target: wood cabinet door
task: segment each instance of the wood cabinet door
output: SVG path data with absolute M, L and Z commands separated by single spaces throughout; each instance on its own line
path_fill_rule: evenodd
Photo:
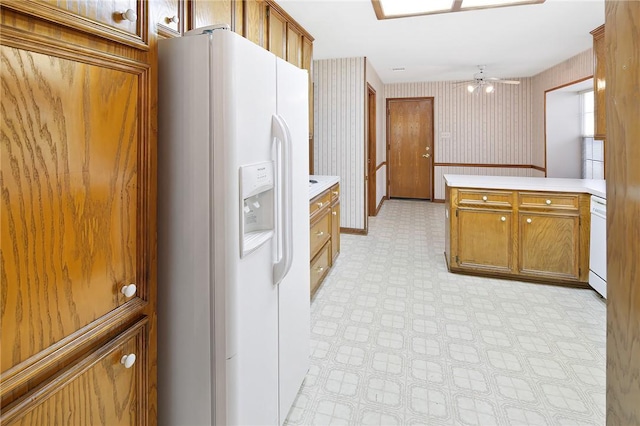
M 1 187 L 3 198 L 1 219 L 2 279 L 2 337 L 1 362 L 3 396 L 12 387 L 7 383 L 18 374 L 28 374 L 27 367 L 42 371 L 36 364 L 48 356 L 52 366 L 63 356 L 72 339 L 101 332 L 121 319 L 122 315 L 142 306 L 148 295 L 145 264 L 148 217 L 146 213 L 148 160 L 143 151 L 147 143 L 148 116 L 143 112 L 148 81 L 148 67 L 128 65 L 85 57 L 72 60 L 2 45 L 1 49 L 2 106 Z M 121 287 L 135 282 L 139 291 L 129 299 L 121 293 Z
M 216 24 L 227 24 L 232 31 L 235 27 L 232 5 L 232 0 L 217 0 L 213 1 L 207 0 L 187 0 L 187 14 L 188 30 Z
M 290 23 L 287 23 L 287 35 L 286 39 L 287 51 L 287 61 L 296 66 L 302 69 L 303 63 L 303 54 L 302 50 L 303 44 L 303 39 L 301 31 L 294 25 Z
M 491 272 L 511 272 L 513 268 L 513 238 L 512 213 L 507 211 L 481 210 L 459 208 L 457 212 L 457 254 L 455 254 L 455 267 Z
M 331 258 L 333 263 L 340 251 L 340 203 L 338 202 L 332 206 L 331 211 L 331 234 L 332 250 L 332 254 Z
M 557 278 L 565 280 L 579 280 L 580 273 L 579 269 L 580 261 L 579 255 L 580 251 L 580 221 L 577 215 L 548 214 L 520 212 L 519 217 L 519 270 L 520 274 L 533 275 L 548 278 Z
M 594 138 L 599 139 L 605 139 L 606 135 L 606 99 L 605 95 L 606 77 L 605 67 L 606 61 L 605 32 L 605 27 L 603 25 L 590 32 L 593 36 L 593 48 L 595 60 L 594 87 Z
M 148 425 L 149 421 L 147 410 L 148 356 L 146 344 L 147 322 L 145 318 L 110 342 L 93 352 L 49 382 L 38 388 L 24 398 L 3 410 L 1 420 L 2 425 L 122 425 Z M 124 361 L 132 362 L 131 354 L 136 358 L 132 365 L 125 366 Z M 124 355 L 129 357 L 123 361 Z
M 286 60 L 287 25 L 285 17 L 272 7 L 267 6 L 267 22 L 268 44 L 268 50 L 281 58 Z
M 156 0 L 151 4 L 152 8 L 150 9 L 151 25 L 155 25 L 159 35 L 166 38 L 173 37 L 177 37 L 181 35 L 184 22 L 184 2 L 179 0 Z
M 246 0 L 243 2 L 245 19 L 243 36 L 256 44 L 265 48 L 267 48 L 266 26 L 266 3 L 262 0 Z
M 313 77 L 312 73 L 313 43 L 310 39 L 303 37 L 302 44 L 302 67 L 308 71 L 309 75 L 309 85 L 308 89 L 309 103 L 309 138 L 313 140 L 314 132 L 314 100 Z

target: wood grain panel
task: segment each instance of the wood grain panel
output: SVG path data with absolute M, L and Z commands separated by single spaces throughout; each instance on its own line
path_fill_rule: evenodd
M 520 250 L 519 263 L 519 271 L 526 274 L 542 276 L 548 278 L 556 277 L 560 279 L 579 280 L 579 262 L 580 246 L 579 217 L 575 215 L 545 214 L 539 213 L 519 212 L 519 246 Z
M 512 211 L 476 210 L 461 208 L 457 210 L 457 226 L 456 259 L 457 266 L 461 267 L 481 270 L 485 272 L 491 271 L 505 273 L 511 272 L 513 267 L 512 252 Z
M 607 415 L 607 425 L 640 425 L 640 268 L 639 264 L 640 220 L 640 75 L 640 2 L 607 0 L 605 4 L 607 99 L 607 133 L 606 156 L 608 163 L 606 170 L 607 192 Z
M 147 395 L 146 388 L 148 380 L 147 372 L 148 356 L 145 345 L 147 320 L 143 319 L 121 335 L 64 372 L 60 376 L 39 388 L 30 395 L 3 410 L 1 420 L 3 425 L 127 425 L 144 425 L 148 424 L 147 411 Z M 123 355 L 136 354 L 136 363 L 128 370 L 120 362 Z
M 232 0 L 232 9 L 234 20 L 234 25 L 233 30 L 240 35 L 244 34 L 244 0 Z
M 277 56 L 283 59 L 286 59 L 287 25 L 285 17 L 269 4 L 267 7 L 267 28 L 268 50 Z
M 4 372 L 126 302 L 120 291 L 121 285 L 135 282 L 142 291 L 145 284 L 137 272 L 140 265 L 138 242 L 139 174 L 138 154 L 141 135 L 139 117 L 140 77 L 133 74 L 2 46 L 2 185 L 2 280 L 3 302 L 2 308 L 3 338 L 1 367 Z
M 147 3 L 134 0 L 43 0 L 35 1 L 13 0 L 3 0 L 2 4 L 3 8 L 9 8 L 30 16 L 34 17 L 111 40 L 145 50 L 149 49 L 147 43 L 148 38 Z M 132 22 L 123 18 L 122 13 L 129 9 L 135 10 L 137 17 L 136 21 Z
M 424 199 L 431 199 L 431 170 L 433 147 L 433 99 L 388 99 L 388 104 L 389 165 L 389 196 L 394 197 Z
M 287 37 L 286 39 L 287 61 L 298 67 L 303 67 L 302 48 L 302 35 L 299 29 L 294 25 L 287 23 Z
M 243 0 L 245 18 L 244 23 L 244 37 L 261 46 L 267 49 L 267 38 L 265 37 L 266 21 L 266 6 L 264 0 Z
M 232 13 L 232 0 L 217 0 L 213 1 L 207 0 L 187 0 L 187 14 L 188 30 L 216 24 L 227 24 L 233 31 L 234 27 L 234 21 Z

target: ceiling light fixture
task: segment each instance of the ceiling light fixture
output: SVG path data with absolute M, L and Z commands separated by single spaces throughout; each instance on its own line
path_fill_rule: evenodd
M 487 93 L 492 93 L 494 90 L 494 86 L 490 84 L 486 86 L 485 91 Z
M 471 85 L 471 84 L 467 86 L 467 90 L 471 93 L 473 93 L 476 87 L 475 85 Z
M 546 0 L 428 0 L 371 0 L 376 15 L 379 20 L 387 19 L 453 12 L 511 6 L 544 3 Z

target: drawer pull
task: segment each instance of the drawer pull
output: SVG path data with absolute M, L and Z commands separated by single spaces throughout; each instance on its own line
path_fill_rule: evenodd
M 132 283 L 133 284 L 126 285 L 121 288 L 121 293 L 125 295 L 125 297 L 129 298 L 135 295 L 137 290 L 137 289 L 136 285 Z
M 503 222 L 507 221 L 506 220 L 506 217 L 502 216 L 500 220 Z
M 320 267 L 316 268 L 317 273 L 322 273 L 324 271 L 324 267 Z
M 320 231 L 316 233 L 317 238 L 318 237 L 322 237 L 324 234 L 324 232 L 322 231 Z
M 337 196 L 340 194 L 338 193 L 340 192 L 336 191 L 331 192 L 333 193 L 333 195 Z
M 135 363 L 136 359 L 136 355 L 132 353 L 133 354 L 124 355 L 121 359 L 120 361 L 123 366 L 128 369 L 132 367 Z
M 120 17 L 121 16 L 123 20 L 127 20 L 131 22 L 136 22 L 138 18 L 137 14 L 136 13 L 133 9 L 128 9 L 124 12 L 120 13 Z
M 166 18 L 168 22 L 169 23 L 173 23 L 178 24 L 180 21 L 179 17 L 174 15 L 175 16 L 169 17 Z
M 488 197 L 487 196 L 483 196 L 482 199 L 483 201 L 487 201 L 488 199 Z
M 532 219 L 531 218 L 527 218 L 529 219 L 526 219 L 527 224 L 528 223 L 532 223 Z
M 319 208 L 322 208 L 324 204 L 322 203 L 324 202 L 318 202 L 317 205 Z
M 338 212 L 334 211 L 333 210 L 332 215 L 336 216 L 338 214 L 336 213 Z
M 551 205 L 552 201 L 549 199 L 547 199 L 546 202 L 547 205 Z

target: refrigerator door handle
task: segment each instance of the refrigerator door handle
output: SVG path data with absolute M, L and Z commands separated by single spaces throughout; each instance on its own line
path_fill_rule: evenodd
M 274 115 L 272 119 L 272 133 L 276 139 L 276 143 L 280 145 L 280 150 L 276 144 L 276 185 L 278 188 L 276 192 L 279 198 L 276 202 L 278 215 L 276 217 L 277 229 L 276 242 L 278 257 L 273 266 L 273 279 L 274 285 L 278 285 L 287 274 L 291 266 L 292 260 L 292 248 L 293 244 L 292 227 L 292 167 L 291 138 L 288 126 L 283 118 L 278 115 Z M 282 252 L 280 257 L 280 247 Z

